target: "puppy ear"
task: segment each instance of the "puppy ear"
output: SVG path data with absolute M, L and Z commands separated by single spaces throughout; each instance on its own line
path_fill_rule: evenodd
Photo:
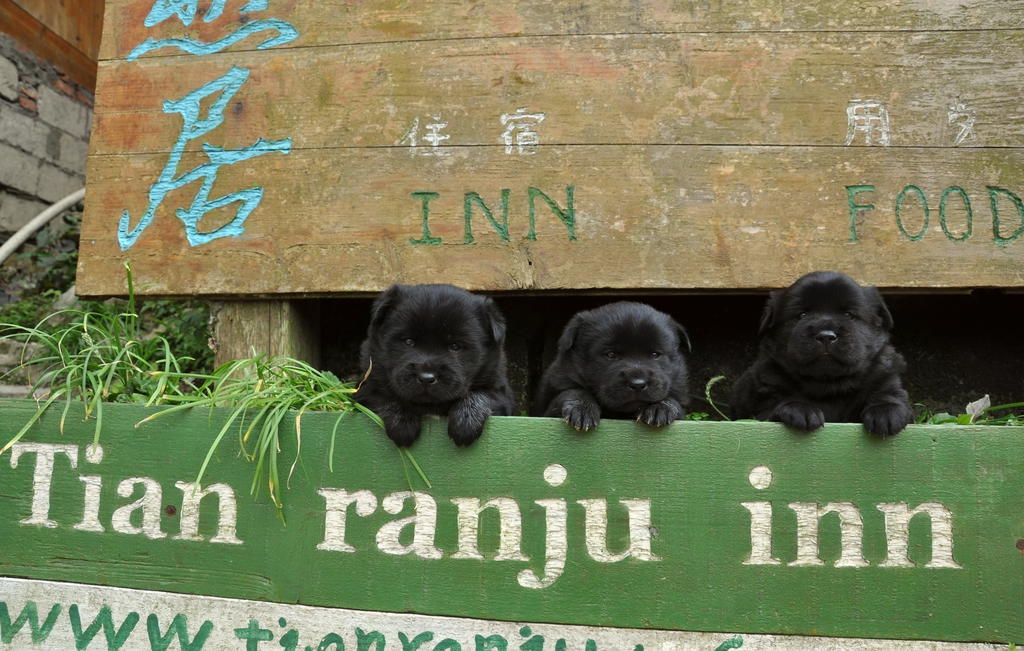
M 558 341 L 558 354 L 564 354 L 571 350 L 575 344 L 576 339 L 580 329 L 584 322 L 583 311 L 573 316 L 563 330 Z
M 394 284 L 377 296 L 372 303 L 370 313 L 370 321 L 368 333 L 372 333 L 378 329 L 385 319 L 392 308 L 396 305 L 403 290 L 402 286 L 398 284 Z
M 782 292 L 779 290 L 774 290 L 769 293 L 769 298 L 767 299 L 757 333 L 759 337 L 764 335 L 767 331 L 774 327 L 777 307 Z
M 494 301 L 490 298 L 484 298 L 481 309 L 481 321 L 485 331 L 490 333 L 495 344 L 501 347 L 504 342 L 506 331 L 506 320 Z
M 672 318 L 671 323 L 678 335 L 681 349 L 685 346 L 685 352 L 692 353 L 692 345 L 687 331 L 683 326 L 673 319 Z
M 872 306 L 879 323 L 875 324 L 880 326 L 886 331 L 891 330 L 894 324 L 893 318 L 878 288 L 873 286 L 862 289 L 866 298 Z

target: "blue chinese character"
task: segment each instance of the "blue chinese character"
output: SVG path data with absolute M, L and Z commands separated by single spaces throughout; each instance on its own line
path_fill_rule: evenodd
M 175 47 L 187 53 L 197 55 L 205 55 L 218 52 L 258 32 L 270 30 L 276 31 L 278 35 L 265 39 L 256 49 L 267 49 L 290 42 L 298 37 L 297 31 L 290 23 L 277 19 L 265 19 L 246 23 L 224 38 L 209 43 L 191 38 L 174 38 L 158 39 L 148 38 L 133 49 L 127 56 L 127 60 L 133 60 L 151 51 L 166 47 Z M 143 23 L 149 28 L 164 21 L 175 15 L 183 25 L 191 25 L 196 15 L 199 0 L 156 0 Z M 203 17 L 204 22 L 211 22 L 222 16 L 227 0 L 213 0 Z M 250 0 L 239 10 L 243 13 L 267 10 L 268 0 Z
M 288 22 L 277 19 L 256 20 L 244 25 L 226 37 L 210 43 L 190 38 L 174 38 L 158 39 L 148 38 L 137 46 L 125 58 L 130 61 L 151 51 L 166 47 L 175 47 L 189 54 L 202 56 L 218 52 L 258 32 L 269 30 L 275 30 L 277 35 L 266 39 L 258 45 L 256 49 L 267 49 L 282 45 L 296 39 L 298 34 L 294 27 Z
M 196 13 L 199 0 L 156 0 L 144 22 L 145 26 L 151 27 L 162 22 L 173 15 L 177 15 L 180 22 L 184 25 L 191 25 Z M 214 0 L 204 16 L 204 22 L 212 22 L 222 15 L 227 0 Z M 268 5 L 268 0 L 250 0 L 240 11 L 244 13 L 266 10 Z
M 221 125 L 224 120 L 224 110 L 234 95 L 247 79 L 251 71 L 234 66 L 228 73 L 194 90 L 180 99 L 163 102 L 164 113 L 179 113 L 183 119 L 182 130 L 158 179 L 149 189 L 149 206 L 137 225 L 130 229 L 130 217 L 127 211 L 122 214 L 118 226 L 118 241 L 122 251 L 130 248 L 152 221 L 156 212 L 168 193 L 200 179 L 202 183 L 189 209 L 176 209 L 176 216 L 184 223 L 187 240 L 192 247 L 223 237 L 242 235 L 244 222 L 262 199 L 263 191 L 261 187 L 253 187 L 210 200 L 209 195 L 221 167 L 260 156 L 269 152 L 291 153 L 291 138 L 268 142 L 261 137 L 253 144 L 240 150 L 227 150 L 205 143 L 201 147 L 210 160 L 179 176 L 175 176 L 182 155 L 188 142 L 196 140 Z M 241 203 L 233 219 L 228 223 L 211 231 L 199 232 L 198 223 L 209 212 L 236 202 Z M 212 102 L 205 117 L 199 117 L 202 100 L 220 92 Z

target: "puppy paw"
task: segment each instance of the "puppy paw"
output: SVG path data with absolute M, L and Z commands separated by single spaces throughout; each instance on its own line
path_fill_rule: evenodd
M 457 446 L 467 446 L 473 443 L 481 436 L 486 421 L 491 414 L 491 410 L 486 400 L 477 396 L 472 395 L 456 402 L 449 411 L 448 420 L 448 435 Z
M 679 419 L 683 414 L 682 410 L 679 404 L 674 401 L 663 400 L 659 402 L 648 405 L 637 414 L 637 421 L 655 427 L 664 427 Z
M 825 422 L 824 414 L 820 409 L 809 404 L 800 402 L 785 402 L 776 407 L 772 419 L 781 422 L 788 427 L 799 431 L 808 432 L 814 431 L 822 427 Z
M 567 400 L 562 407 L 562 417 L 565 422 L 578 431 L 589 431 L 597 427 L 600 421 L 600 409 L 597 404 L 589 401 L 581 400 Z
M 420 419 L 410 417 L 385 422 L 385 431 L 388 437 L 399 447 L 409 447 L 417 440 L 420 434 Z
M 862 421 L 865 428 L 870 434 L 885 437 L 895 435 L 902 431 L 911 420 L 912 416 L 911 410 L 906 405 L 898 404 L 884 404 L 867 407 L 862 415 Z

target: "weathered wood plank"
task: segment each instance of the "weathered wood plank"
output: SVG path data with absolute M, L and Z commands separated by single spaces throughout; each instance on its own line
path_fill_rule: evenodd
M 249 20 L 276 17 L 290 21 L 302 35 L 295 47 L 359 43 L 536 35 L 762 31 L 886 31 L 992 29 L 1019 28 L 1024 21 L 1024 5 L 1006 0 L 905 0 L 899 3 L 876 0 L 817 0 L 813 2 L 792 2 L 788 0 L 760 0 L 756 3 L 715 0 L 650 0 L 626 3 L 615 0 L 564 3 L 530 0 L 467 3 L 461 0 L 392 0 L 371 3 L 342 0 L 272 0 L 265 11 L 246 14 Z M 240 12 L 243 3 L 228 3 L 221 18 L 207 23 L 198 17 L 186 28 L 175 17 L 148 28 L 143 23 L 153 3 L 134 0 L 108 0 L 101 59 L 122 58 L 146 38 L 190 37 L 207 41 L 217 40 L 244 24 Z M 232 47 L 238 50 L 252 49 L 254 44 L 243 42 Z
M 74 81 L 91 92 L 96 88 L 97 60 L 82 52 L 12 0 L 0 0 L 0 25 L 3 31 L 13 36 L 19 44 L 58 68 Z
M 597 432 L 583 437 L 553 419 L 493 418 L 479 443 L 459 450 L 446 438 L 444 421 L 428 420 L 413 451 L 433 486 L 413 480 L 419 505 L 404 498 L 409 487 L 398 452 L 377 428 L 361 416 L 345 418 L 337 435 L 333 474 L 327 461 L 334 416 L 312 413 L 303 420 L 301 460 L 284 495 L 285 527 L 276 519 L 274 506 L 247 495 L 253 466 L 237 454 L 237 437 L 232 429 L 210 464 L 202 485 L 220 484 L 220 506 L 232 496 L 237 513 L 218 515 L 218 497 L 203 497 L 199 508 L 186 502 L 205 451 L 221 426 L 224 410 L 179 414 L 134 427 L 152 409 L 108 404 L 101 438 L 102 456 L 88 452 L 93 423 L 83 423 L 77 405 L 59 433 L 60 409 L 46 416 L 20 447 L 0 458 L 0 540 L 5 541 L 0 575 L 372 611 L 404 612 L 522 622 L 656 629 L 1005 642 L 1024 640 L 1024 588 L 1018 539 L 1024 538 L 1024 484 L 1015 480 L 1024 445 L 1021 428 L 911 426 L 896 438 L 871 440 L 858 425 L 831 424 L 812 436 L 790 433 L 778 424 L 681 422 L 656 433 L 629 421 L 603 421 Z M 503 519 L 522 516 L 501 559 L 496 510 L 476 516 L 470 503 L 466 512 L 477 529 L 460 520 L 457 500 L 507 498 Z M 35 408 L 32 402 L 3 403 L 0 441 L 13 434 Z M 297 454 L 292 418 L 285 418 L 280 461 L 284 472 Z M 836 513 L 798 523 L 797 514 L 828 505 L 845 512 L 842 538 Z M 924 504 L 930 509 L 900 526 L 899 512 Z M 288 627 L 273 620 L 262 624 L 280 637 Z M 359 511 L 344 499 L 361 490 Z M 585 507 L 605 517 L 586 524 Z
M 95 62 L 98 57 L 101 36 L 104 5 L 104 0 L 12 0 L 19 6 L 32 15 L 61 38 Z
M 244 225 L 244 234 L 190 248 L 172 209 L 190 204 L 196 185 L 172 192 L 134 246 L 121 254 L 114 234 L 121 210 L 129 210 L 133 227 L 148 204 L 147 188 L 166 161 L 163 155 L 90 157 L 86 220 L 82 233 L 78 292 L 87 296 L 123 292 L 120 259 L 131 260 L 139 292 L 146 294 L 322 294 L 377 291 L 393 282 L 453 282 L 473 289 L 510 290 L 585 288 L 758 288 L 784 286 L 804 272 L 827 265 L 853 274 L 864 283 L 907 287 L 1024 286 L 1024 208 L 1012 198 L 1024 196 L 1024 153 L 1019 149 L 902 148 L 896 165 L 890 148 L 870 147 L 541 146 L 532 157 L 508 156 L 498 147 L 453 147 L 451 157 L 412 157 L 401 149 L 317 149 L 265 155 L 222 170 L 211 198 L 258 184 L 265 187 L 263 202 Z M 501 189 L 509 189 L 507 242 L 485 216 L 481 200 L 502 227 Z M 539 194 L 534 196 L 535 239 L 530 239 L 529 187 L 543 191 L 563 213 L 560 218 Z M 216 211 L 200 226 L 211 231 L 232 216 Z M 413 192 L 438 192 L 436 199 L 427 196 L 429 236 L 423 232 L 423 196 Z M 567 190 L 572 186 L 575 240 L 570 239 Z M 469 199 L 472 244 L 466 244 L 466 193 L 478 193 Z M 187 153 L 179 168 L 192 169 L 205 157 Z M 919 191 L 930 206 L 927 229 Z M 1000 220 L 996 231 L 991 209 L 994 196 Z M 965 197 L 972 208 L 968 230 Z
M 258 301 L 219 301 L 211 305 L 212 334 L 217 366 L 238 359 L 264 354 L 291 357 L 317 366 L 320 360 L 319 303 L 278 300 Z
M 536 128 L 541 144 L 718 144 L 843 145 L 849 134 L 848 108 L 852 100 L 870 98 L 882 101 L 889 116 L 892 146 L 949 146 L 955 143 L 963 121 L 948 119 L 957 101 L 964 104 L 974 122 L 964 146 L 1021 146 L 1024 142 L 1024 59 L 1024 30 L 1003 31 L 866 34 L 845 33 L 712 34 L 529 38 L 380 44 L 295 51 L 279 49 L 249 55 L 244 66 L 253 70 L 217 134 L 224 147 L 247 147 L 256 137 L 292 139 L 294 148 L 408 146 L 412 127 L 421 152 L 428 150 L 428 124 L 443 121 L 443 146 L 499 144 L 506 129 L 500 117 L 522 107 L 545 116 Z M 101 93 L 96 109 L 91 154 L 167 151 L 179 136 L 181 117 L 163 112 L 163 101 L 179 98 L 228 70 L 238 59 L 237 53 L 199 57 L 161 57 L 103 63 L 100 72 Z M 862 145 L 866 138 L 857 132 L 851 144 Z M 202 140 L 194 140 L 185 149 L 199 150 Z
M 759 3 L 681 2 L 595 3 L 572 9 L 529 1 L 493 4 L 282 2 L 240 16 L 241 3 L 229 3 L 223 16 L 205 24 L 205 4 L 187 27 L 174 15 L 143 30 L 152 2 L 114 0 L 107 11 L 108 39 L 117 59 L 104 62 L 90 162 L 90 186 L 79 290 L 90 296 L 121 292 L 119 258 L 129 257 L 147 280 L 143 294 L 291 295 L 376 291 L 393 281 L 446 281 L 485 290 L 758 288 L 783 285 L 810 268 L 833 267 L 879 285 L 921 287 L 1024 286 L 1022 179 L 1024 36 L 1024 6 L 955 1 Z M 288 20 L 299 36 L 262 52 L 253 49 L 267 37 L 251 34 L 220 54 L 159 49 L 134 61 L 123 60 L 128 44 L 151 38 L 192 36 L 209 43 L 246 25 L 280 31 L 268 19 Z M 239 212 L 242 200 L 256 211 L 225 240 L 206 236 Z M 174 188 L 189 169 L 216 189 Z M 241 190 L 233 204 L 209 214 L 211 202 Z M 126 208 L 130 216 L 117 242 L 117 216 Z M 145 214 L 146 233 L 130 232 Z
M 264 642 L 276 641 L 286 648 L 292 641 L 309 648 L 359 649 L 360 640 L 383 639 L 383 648 L 399 648 L 401 642 L 426 641 L 422 648 L 442 648 L 475 649 L 479 638 L 491 640 L 491 649 L 515 648 L 523 638 L 524 623 L 364 611 L 187 595 L 59 582 L 0 578 L 0 604 L 6 604 L 11 617 L 33 609 L 41 620 L 59 608 L 52 627 L 33 638 L 29 625 L 14 633 L 12 640 L 21 648 L 46 649 L 79 647 L 88 623 L 109 614 L 116 627 L 96 632 L 95 639 L 113 649 L 115 630 L 124 632 L 119 651 L 152 651 L 149 621 L 168 631 L 175 622 L 194 644 L 193 649 L 233 649 L 243 646 L 244 636 L 261 636 Z M 1005 645 L 887 639 L 883 640 L 674 631 L 539 624 L 529 622 L 530 638 L 534 647 L 574 649 L 672 651 L 683 649 L 728 649 L 794 651 L 1005 651 Z M 76 630 L 70 610 L 73 606 L 84 624 Z M 278 632 L 272 626 L 283 619 L 287 625 Z M 258 622 L 250 631 L 249 621 Z

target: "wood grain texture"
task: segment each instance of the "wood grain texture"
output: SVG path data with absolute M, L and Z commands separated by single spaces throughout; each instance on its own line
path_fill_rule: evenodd
M 528 35 L 791 31 L 885 31 L 991 29 L 1017 29 L 1024 21 L 1024 8 L 1019 3 L 1003 0 L 904 0 L 898 3 L 875 0 L 820 0 L 798 3 L 787 0 L 759 0 L 755 3 L 739 3 L 720 0 L 648 0 L 625 3 L 617 0 L 559 3 L 536 0 L 514 0 L 498 3 L 455 0 L 390 0 L 369 3 L 346 0 L 273 0 L 267 11 L 249 15 L 263 18 L 272 16 L 286 19 L 299 27 L 302 38 L 293 45 L 300 47 L 375 42 L 502 37 Z M 198 18 L 187 28 L 174 18 L 147 29 L 142 24 L 152 4 L 135 0 L 107 0 L 106 30 L 101 59 L 122 58 L 145 37 L 164 38 L 183 35 L 208 41 L 220 38 L 241 25 L 240 3 L 229 3 L 221 19 L 207 24 Z M 241 43 L 233 47 L 240 51 L 253 46 Z
M 599 2 L 569 9 L 549 3 L 273 2 L 266 11 L 239 16 L 236 3 L 218 20 L 184 26 L 175 16 L 143 30 L 151 1 L 111 0 L 106 20 L 109 57 L 102 66 L 91 149 L 78 289 L 86 296 L 119 294 L 121 258 L 133 261 L 141 293 L 290 297 L 375 292 L 393 282 L 450 282 L 473 289 L 499 291 L 762 288 L 783 286 L 811 269 L 838 268 L 864 281 L 892 288 L 1024 287 L 1024 182 L 1019 171 L 1024 142 L 1024 28 L 1024 4 L 950 0 L 722 3 L 716 0 Z M 174 209 L 189 206 L 199 184 L 171 192 L 140 239 L 122 254 L 114 238 L 122 209 L 138 221 L 182 127 L 182 117 L 164 105 L 225 74 L 236 65 L 250 71 L 214 129 L 184 143 L 175 176 L 206 162 L 205 145 L 240 150 L 261 139 L 291 142 L 291 154 L 268 154 L 221 168 L 211 197 L 260 186 L 265 194 L 240 236 L 188 247 Z M 275 49 L 254 51 L 261 38 L 251 37 L 218 54 L 191 56 L 167 48 L 127 62 L 126 51 L 146 37 L 189 36 L 209 41 L 229 35 L 245 21 L 271 18 L 290 21 L 300 38 Z M 534 116 L 530 136 L 507 125 L 517 109 Z M 575 223 L 537 197 L 540 190 L 565 212 L 572 192 Z M 426 232 L 422 220 L 422 192 L 435 193 Z M 202 218 L 209 232 L 231 217 L 225 210 Z M 882 103 L 889 126 L 883 139 L 881 107 L 856 108 L 869 99 Z M 436 145 L 429 145 L 429 125 L 439 124 Z
M 103 22 L 104 0 L 12 0 L 20 7 L 35 17 L 61 38 L 94 61 L 98 58 Z
M 786 285 L 803 273 L 826 265 L 850 273 L 866 283 L 897 287 L 1024 286 L 1023 240 L 995 243 L 987 183 L 1024 196 L 1024 156 L 1019 149 L 902 149 L 895 168 L 891 149 L 860 147 L 547 146 L 528 159 L 506 156 L 501 147 L 460 147 L 444 159 L 412 157 L 399 148 L 314 149 L 254 159 L 245 169 L 224 169 L 214 194 L 250 187 L 253 178 L 273 179 L 258 211 L 248 219 L 245 235 L 190 248 L 171 209 L 192 201 L 189 188 L 171 194 L 151 226 L 125 255 L 119 251 L 113 232 L 122 208 L 136 219 L 146 207 L 146 183 L 163 162 L 161 155 L 91 157 L 88 172 L 87 218 L 81 241 L 78 293 L 92 295 L 124 291 L 120 259 L 131 259 L 137 291 L 148 294 L 323 294 L 378 291 L 391 282 L 452 282 L 483 291 L 589 288 L 760 288 Z M 921 240 L 913 241 L 899 230 L 893 206 L 907 184 L 919 186 L 930 204 L 929 228 Z M 971 237 L 953 242 L 943 231 L 938 212 L 942 194 L 950 186 L 963 186 L 972 206 Z M 465 192 L 477 192 L 501 224 L 500 192 L 510 188 L 507 243 L 474 203 L 471 224 L 474 242 L 465 245 Z M 542 200 L 534 200 L 536 240 L 529 240 L 529 187 L 539 188 L 565 210 L 567 186 L 573 186 L 576 240 L 570 240 L 566 226 Z M 961 197 L 946 198 L 946 228 L 957 238 L 968 233 Z M 422 237 L 421 201 L 410 195 L 421 190 L 440 193 L 430 204 L 429 226 L 437 245 L 411 244 Z M 856 214 L 857 241 L 851 241 L 851 213 L 846 186 L 873 184 L 875 191 L 856 194 L 856 203 L 876 206 Z M 913 195 L 903 200 L 904 230 L 915 235 L 923 224 L 923 210 Z M 1008 236 L 1024 225 L 1011 200 L 999 200 L 1001 234 Z M 183 170 L 200 163 L 200 154 L 184 156 Z M 211 217 L 209 229 L 225 217 Z
M 211 318 L 216 367 L 234 360 L 262 354 L 290 357 L 318 366 L 320 359 L 319 340 L 319 305 L 313 302 L 305 303 L 295 301 L 265 300 L 261 301 L 216 301 L 211 306 Z
M 891 118 L 892 146 L 951 146 L 959 129 L 947 121 L 950 108 L 960 97 L 975 113 L 975 137 L 966 146 L 1015 147 L 1024 143 L 1024 59 L 1024 31 L 1004 31 L 859 34 L 853 33 L 811 33 L 655 35 L 486 39 L 381 44 L 302 50 L 277 49 L 247 55 L 252 74 L 233 102 L 232 113 L 216 133 L 225 146 L 243 147 L 258 135 L 268 138 L 292 137 L 296 148 L 400 146 L 415 119 L 421 120 L 420 138 L 434 114 L 447 124 L 445 146 L 502 144 L 502 116 L 523 107 L 546 115 L 537 128 L 542 144 L 640 144 L 843 145 L 847 136 L 847 106 L 855 97 L 883 100 Z M 148 57 L 135 61 L 104 62 L 100 72 L 101 92 L 95 114 L 92 154 L 165 152 L 180 131 L 180 117 L 163 113 L 162 101 L 180 97 L 228 69 L 239 54 L 199 57 Z M 199 150 L 200 142 L 191 142 L 188 150 Z
M 311 413 L 303 419 L 301 461 L 284 496 L 286 526 L 276 519 L 272 505 L 247 495 L 253 466 L 240 457 L 233 430 L 214 455 L 203 483 L 221 482 L 235 489 L 239 545 L 214 543 L 216 504 L 204 500 L 199 525 L 200 541 L 178 539 L 183 503 L 176 481 L 193 481 L 206 450 L 221 426 L 224 411 L 186 413 L 134 427 L 152 409 L 108 404 L 104 422 L 102 463 L 89 463 L 83 458 L 94 427 L 74 407 L 61 436 L 57 408 L 24 440 L 76 447 L 79 465 L 73 470 L 65 454 L 55 456 L 48 513 L 55 528 L 19 524 L 30 515 L 36 454 L 26 451 L 13 468 L 8 453 L 0 459 L 0 539 L 5 542 L 0 575 L 355 609 L 491 619 L 658 629 L 1005 642 L 1024 640 L 1022 558 L 1016 544 L 1024 535 L 1024 484 L 1014 479 L 1024 448 L 1022 428 L 914 426 L 887 440 L 870 439 L 859 425 L 831 424 L 812 436 L 795 434 L 774 423 L 681 422 L 657 433 L 631 422 L 605 420 L 594 434 L 580 435 L 553 419 L 493 418 L 477 445 L 457 450 L 445 434 L 445 421 L 428 420 L 413 452 L 433 485 L 412 484 L 437 506 L 430 539 L 440 558 L 384 552 L 378 536 L 382 526 L 412 514 L 410 503 L 389 516 L 380 506 L 360 517 L 349 509 L 344 540 L 354 551 L 316 549 L 326 538 L 324 488 L 371 491 L 377 499 L 409 488 L 398 452 L 376 427 L 361 417 L 345 418 L 338 433 L 332 474 L 326 459 L 335 417 Z M 825 516 L 819 527 L 820 566 L 796 566 L 797 526 L 790 503 L 847 502 L 862 514 L 864 567 L 835 567 L 841 545 L 836 515 Z M 480 559 L 452 557 L 458 548 L 455 497 L 511 498 L 522 514 L 522 551 L 530 560 L 496 561 L 497 521 L 492 512 L 480 521 Z M 959 567 L 924 567 L 934 557 L 927 518 L 918 515 L 909 526 L 909 567 L 882 567 L 888 552 L 880 503 L 941 503 L 952 515 L 952 556 Z M 596 561 L 585 545 L 582 499 L 607 500 L 608 528 L 605 543 L 611 553 L 625 549 L 631 537 L 622 500 L 650 500 L 652 552 L 661 560 Z M 125 478 L 151 477 L 161 488 L 158 538 L 114 530 L 113 513 L 141 496 L 141 489 L 120 497 L 116 487 Z M 564 500 L 568 514 L 565 570 L 548 588 L 528 589 L 517 583 L 523 569 L 540 572 L 550 546 L 545 540 L 550 504 Z M 751 565 L 751 514 L 740 502 L 765 501 L 773 506 L 772 549 L 779 565 Z M 102 478 L 95 516 L 103 532 L 74 529 L 83 519 L 82 474 Z M 32 402 L 3 402 L 0 441 L 12 435 L 36 407 Z M 281 450 L 282 473 L 294 458 L 296 440 L 286 417 Z M 749 473 L 762 465 L 773 471 L 767 489 L 755 489 Z M 562 465 L 568 478 L 557 488 L 542 478 L 553 463 Z
M 14 37 L 18 44 L 64 72 L 74 81 L 91 92 L 95 89 L 97 64 L 95 55 L 84 52 L 74 40 L 70 41 L 13 0 L 0 0 L 0 30 Z M 99 39 L 98 25 L 84 22 L 82 29 L 97 29 L 95 38 Z M 57 13 L 51 14 L 52 8 L 46 3 L 47 8 L 42 17 L 55 17 Z M 27 8 L 34 10 L 41 9 L 30 3 Z

